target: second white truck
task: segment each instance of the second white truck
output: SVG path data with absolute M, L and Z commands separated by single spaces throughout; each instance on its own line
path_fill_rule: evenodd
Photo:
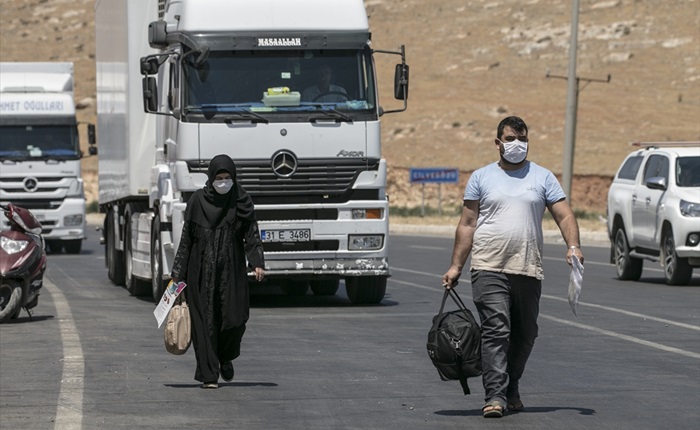
M 1 62 L 0 67 L 0 203 L 12 203 L 30 210 L 43 226 L 42 234 L 50 251 L 54 252 L 81 253 L 82 241 L 86 238 L 85 227 L 86 200 L 84 193 L 80 160 L 83 155 L 80 149 L 74 97 L 73 63 L 25 62 Z M 94 125 L 88 124 L 89 143 L 94 143 Z M 3 216 L 1 229 L 7 228 L 7 222 Z M 90 154 L 96 153 L 96 148 L 90 145 Z
M 99 204 L 105 216 L 104 235 L 109 278 L 117 284 L 125 284 L 133 295 L 150 294 L 159 299 L 179 242 L 187 199 L 205 183 L 209 160 L 224 152 L 238 163 L 237 177 L 254 201 L 264 246 L 267 278 L 291 295 L 305 294 L 309 288 L 317 295 L 336 294 L 341 279 L 352 303 L 378 303 L 383 299 L 390 270 L 388 258 L 388 201 L 386 193 L 386 161 L 381 157 L 380 116 L 407 109 L 408 73 L 403 46 L 395 51 L 374 50 L 363 0 L 195 0 L 98 0 L 96 6 L 96 38 L 99 162 Z M 379 52 L 401 58 L 395 69 L 394 90 L 396 109 L 386 110 L 380 107 L 374 58 Z

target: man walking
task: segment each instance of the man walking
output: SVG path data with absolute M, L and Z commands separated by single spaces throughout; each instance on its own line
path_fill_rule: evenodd
M 566 261 L 570 264 L 574 255 L 583 263 L 577 222 L 560 185 L 552 172 L 526 159 L 529 142 L 527 125 L 520 117 L 511 116 L 502 120 L 498 126 L 495 143 L 500 155 L 500 160 L 474 171 L 466 186 L 462 215 L 456 230 L 451 265 L 442 278 L 445 288 L 455 287 L 468 257 L 471 253 L 471 275 L 473 299 L 481 320 L 483 381 L 486 403 L 482 410 L 484 417 L 501 417 L 506 410 L 518 411 L 524 408 L 519 391 L 519 382 L 538 333 L 537 320 L 543 275 L 542 260 L 543 239 L 542 220 L 545 208 L 549 210 L 558 226 L 567 245 Z

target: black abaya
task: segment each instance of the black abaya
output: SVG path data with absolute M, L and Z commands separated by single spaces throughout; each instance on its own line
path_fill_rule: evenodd
M 197 363 L 195 380 L 206 383 L 218 381 L 220 364 L 233 360 L 240 355 L 240 344 L 249 315 L 249 293 L 246 260 L 246 256 L 251 268 L 264 267 L 262 246 L 250 199 L 236 182 L 228 195 L 212 195 L 211 183 L 218 170 L 210 167 L 210 180 L 205 188 L 197 191 L 188 202 L 181 239 L 173 265 L 172 278 L 186 281 L 185 295 L 190 310 L 192 341 Z M 248 203 L 251 211 L 246 211 Z

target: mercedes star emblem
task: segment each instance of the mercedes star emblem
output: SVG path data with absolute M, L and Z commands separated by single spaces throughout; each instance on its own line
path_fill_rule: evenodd
M 24 190 L 28 192 L 35 192 L 38 188 L 38 181 L 36 178 L 32 177 L 28 177 L 24 179 L 23 184 Z
M 283 178 L 289 178 L 296 172 L 298 164 L 296 156 L 291 152 L 286 150 L 282 150 L 273 155 L 271 162 L 271 166 L 273 171 L 278 177 Z

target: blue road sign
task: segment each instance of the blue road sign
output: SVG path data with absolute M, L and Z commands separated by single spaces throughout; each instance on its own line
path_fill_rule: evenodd
M 410 183 L 459 183 L 459 170 L 454 168 L 410 168 Z

